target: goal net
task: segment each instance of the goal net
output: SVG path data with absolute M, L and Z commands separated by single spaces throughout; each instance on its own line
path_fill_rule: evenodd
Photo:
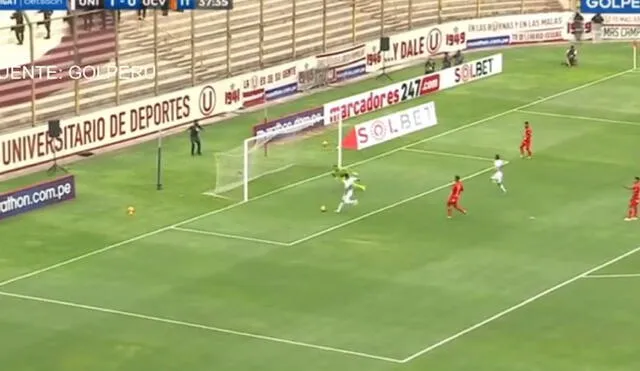
M 313 174 L 318 174 L 317 169 L 329 170 L 332 164 L 341 164 L 341 146 L 336 147 L 336 143 L 323 145 L 323 138 L 317 138 L 311 141 L 303 139 L 317 136 L 325 126 L 321 124 L 305 121 L 289 126 L 274 126 L 274 130 L 266 131 L 256 136 L 245 139 L 241 145 L 228 151 L 216 154 L 216 180 L 214 189 L 204 194 L 214 196 L 247 201 L 250 197 L 250 189 L 258 179 L 264 179 L 265 186 L 273 186 L 277 179 L 286 178 L 295 181 L 294 169 L 303 168 L 300 172 L 308 176 L 309 172 L 303 169 L 314 168 Z M 288 177 L 283 175 L 292 175 Z

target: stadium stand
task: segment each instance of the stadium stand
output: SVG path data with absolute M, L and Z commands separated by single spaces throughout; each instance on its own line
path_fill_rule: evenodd
M 289 60 L 332 50 L 409 29 L 454 19 L 462 19 L 500 14 L 558 10 L 562 7 L 556 0 L 489 0 L 475 1 L 453 0 L 436 0 L 413 1 L 407 0 L 384 0 L 383 8 L 379 0 L 270 0 L 267 5 L 261 0 L 236 0 L 234 11 L 171 12 L 167 16 L 149 11 L 145 20 L 139 21 L 135 12 L 123 12 L 119 23 L 114 13 L 101 11 L 75 17 L 75 22 L 62 20 L 65 14 L 53 14 L 51 40 L 43 40 L 44 30 L 38 24 L 42 15 L 27 14 L 34 31 L 32 37 L 26 32 L 25 45 L 17 46 L 10 29 L 9 14 L 0 15 L 0 50 L 5 57 L 0 68 L 28 65 L 32 59 L 37 66 L 56 65 L 63 71 L 70 65 L 103 66 L 90 81 L 84 80 L 58 79 L 50 81 L 40 78 L 17 81 L 0 80 L 0 131 L 80 114 L 126 102 L 265 67 Z M 104 76 L 105 66 L 117 64 L 121 66 L 137 66 L 156 73 L 156 78 L 130 80 Z M 91 75 L 93 69 L 84 72 Z

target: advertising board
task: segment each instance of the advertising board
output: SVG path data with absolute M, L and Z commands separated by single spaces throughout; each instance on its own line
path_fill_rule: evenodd
M 328 75 L 327 77 L 329 82 L 338 82 L 351 79 L 366 74 L 366 53 L 365 44 L 361 44 L 349 48 L 322 54 L 316 56 L 318 68 L 326 70 Z
M 350 130 L 344 138 L 342 143 L 343 149 L 360 150 L 374 146 L 437 125 L 437 118 L 435 104 L 433 101 L 425 104 L 394 113 L 386 116 L 362 123 L 358 124 Z
M 76 195 L 75 180 L 74 176 L 70 175 L 55 179 L 8 192 L 0 195 L 0 221 L 6 218 L 32 211 L 55 204 L 74 199 Z
M 604 40 L 625 41 L 625 40 L 632 41 L 640 39 L 640 14 L 603 14 L 604 22 L 600 28 L 600 39 Z M 582 39 L 587 40 L 593 39 L 598 28 L 590 21 L 595 14 L 583 14 L 585 19 L 584 28 L 584 33 Z M 573 32 L 573 25 L 571 17 L 567 17 L 567 21 L 566 26 L 568 35 Z
M 564 40 L 567 36 L 566 27 L 567 20 L 571 13 L 567 12 L 556 12 L 551 13 L 516 15 L 473 19 L 459 22 L 461 29 L 466 29 L 467 39 L 467 48 L 472 49 L 530 43 L 551 42 Z
M 273 120 L 258 124 L 253 127 L 253 136 L 263 136 L 277 132 L 283 132 L 289 134 L 293 134 L 313 128 L 324 126 L 324 111 L 322 107 L 321 107 L 301 112 Z M 287 129 L 291 128 L 295 128 L 295 131 L 287 133 Z
M 242 102 L 237 91 L 229 88 L 242 86 L 241 81 L 235 78 L 179 91 L 69 119 L 61 120 L 62 135 L 55 139 L 49 138 L 47 124 L 0 136 L 0 175 L 24 168 L 52 161 L 55 154 L 58 159 L 72 155 L 122 143 L 188 124 L 194 121 L 234 111 L 242 107 Z
M 429 57 L 448 52 L 452 53 L 458 50 L 462 50 L 466 48 L 467 35 L 466 28 L 461 26 L 458 22 L 452 22 L 405 32 L 390 36 L 390 50 L 386 52 L 380 52 L 380 41 L 377 40 L 366 43 L 366 52 L 367 72 L 376 71 L 385 68 L 407 63 L 418 60 L 425 60 Z
M 298 92 L 298 77 L 303 71 L 312 69 L 316 67 L 317 59 L 313 57 L 310 57 L 257 71 L 244 74 L 238 77 L 242 82 L 242 86 L 241 90 L 243 107 L 252 107 L 270 101 L 286 97 L 294 94 Z
M 330 102 L 324 105 L 324 116 L 326 125 L 338 122 L 340 119 L 344 120 L 379 110 L 386 107 L 400 103 L 456 86 L 501 73 L 503 63 L 502 54 L 498 54 L 472 61 L 431 74 L 421 76 L 355 95 Z

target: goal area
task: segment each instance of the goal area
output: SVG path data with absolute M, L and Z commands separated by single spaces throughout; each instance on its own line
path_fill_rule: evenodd
M 326 134 L 324 125 L 314 125 L 308 122 L 302 122 L 294 125 L 275 128 L 244 140 L 241 145 L 224 152 L 217 153 L 215 157 L 216 171 L 215 187 L 204 194 L 212 196 L 247 201 L 252 194 L 267 192 L 278 187 L 286 186 L 314 174 L 329 170 L 333 164 L 337 164 L 341 166 L 342 150 L 341 146 L 336 146 L 335 137 L 329 140 Z M 341 123 L 331 125 L 338 129 L 341 137 L 342 127 Z M 326 140 L 327 144 L 322 143 Z

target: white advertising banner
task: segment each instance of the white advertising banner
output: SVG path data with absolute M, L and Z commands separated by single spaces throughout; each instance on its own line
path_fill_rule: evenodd
M 248 73 L 238 76 L 242 83 L 242 95 L 243 107 L 251 107 L 265 102 L 282 98 L 294 94 L 298 92 L 298 75 L 306 70 L 311 70 L 316 68 L 317 59 L 313 57 L 303 59 L 257 71 Z
M 376 71 L 384 67 L 389 67 L 418 60 L 425 60 L 429 57 L 446 52 L 454 52 L 458 50 L 462 50 L 466 48 L 467 33 L 463 23 L 452 22 L 434 26 L 405 32 L 390 36 L 390 50 L 386 52 L 380 52 L 380 41 L 377 40 L 366 43 L 367 65 L 367 72 Z
M 566 12 L 557 12 L 555 13 L 529 14 L 473 19 L 459 22 L 466 25 L 467 37 L 467 49 L 473 49 L 487 47 L 493 47 L 520 44 L 561 41 L 567 38 L 566 26 L 568 17 L 572 13 Z
M 344 120 L 379 110 L 383 108 L 426 95 L 501 73 L 503 64 L 502 54 L 498 54 L 469 62 L 451 68 L 397 83 L 327 103 L 324 108 L 325 125 L 337 123 L 340 119 Z
M 338 82 L 364 75 L 366 72 L 366 44 L 361 44 L 349 48 L 323 54 L 316 56 L 318 68 L 327 70 L 328 75 L 327 77 L 330 82 Z
M 425 104 L 359 124 L 352 128 L 343 139 L 342 146 L 346 149 L 359 150 L 367 148 L 437 125 L 437 116 L 434 102 L 430 102 Z
M 464 63 L 446 70 L 446 73 L 442 73 L 440 90 L 455 87 L 455 86 L 472 82 L 492 76 L 497 74 L 502 73 L 503 61 L 502 53 L 484 58 Z
M 636 40 L 640 39 L 640 24 L 635 26 L 627 25 L 609 25 L 605 24 L 602 28 L 602 38 L 605 40 Z
M 608 14 L 603 15 L 604 23 L 599 27 L 601 40 L 615 40 L 622 41 L 627 40 L 632 41 L 640 39 L 640 14 Z M 597 25 L 592 24 L 591 20 L 594 14 L 583 14 L 584 19 L 585 17 L 583 40 L 589 40 L 594 38 L 594 34 L 598 29 Z M 568 15 L 566 24 L 567 32 L 571 35 L 574 30 L 572 20 L 572 15 Z M 567 40 L 573 40 L 572 36 Z
M 241 80 L 233 78 L 215 83 L 200 86 L 132 103 L 61 121 L 62 134 L 56 139 L 51 139 L 48 135 L 48 125 L 43 125 L 0 136 L 0 175 L 48 162 L 53 160 L 54 152 L 57 159 L 126 142 L 166 130 L 189 124 L 193 121 L 235 111 L 243 106 L 239 96 L 239 89 L 229 90 L 230 86 L 242 86 Z

